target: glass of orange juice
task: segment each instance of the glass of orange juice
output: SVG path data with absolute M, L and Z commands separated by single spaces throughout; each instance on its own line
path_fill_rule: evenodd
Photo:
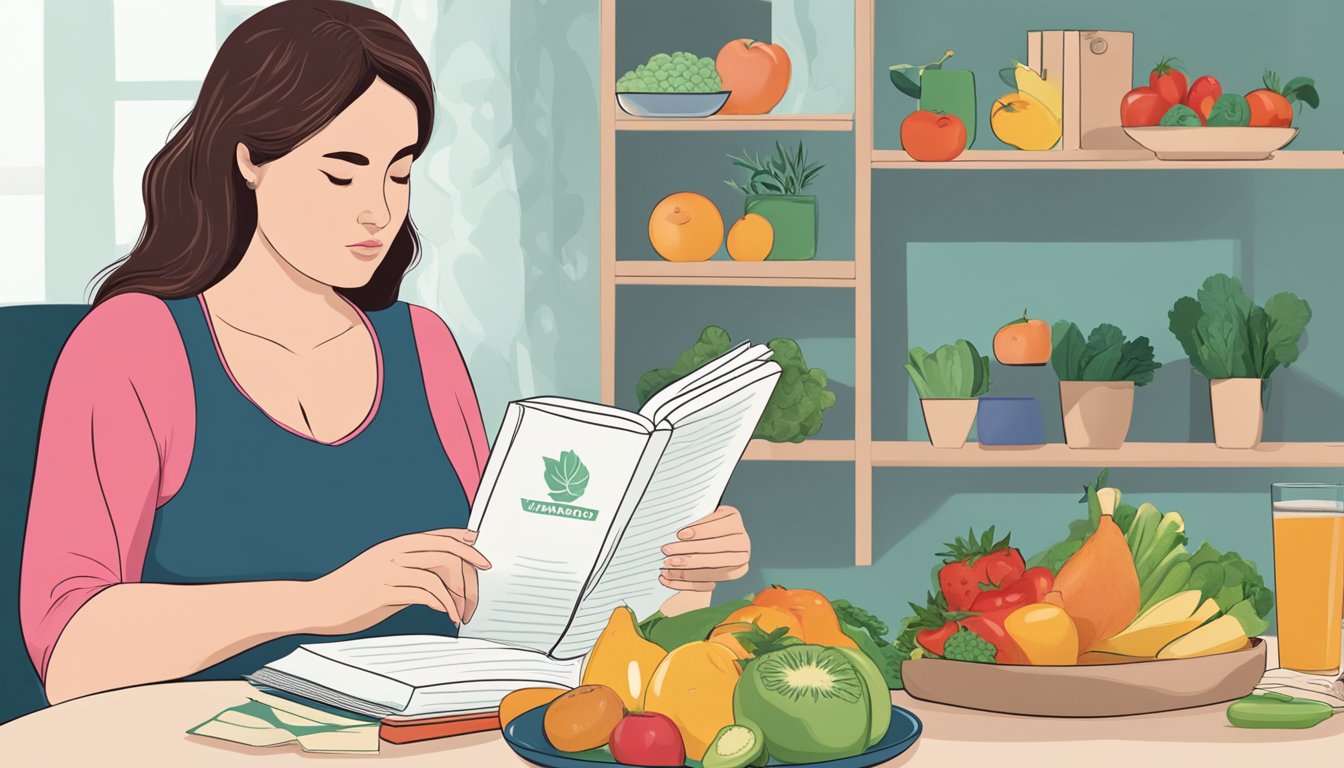
M 1274 563 L 1280 667 L 1316 674 L 1339 674 L 1341 661 L 1341 623 L 1344 610 L 1344 487 L 1339 484 L 1312 484 L 1289 483 L 1272 485 Z

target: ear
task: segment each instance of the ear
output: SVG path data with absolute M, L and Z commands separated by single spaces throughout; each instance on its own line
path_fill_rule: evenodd
M 262 173 L 260 166 L 252 164 L 250 150 L 240 141 L 236 146 L 235 151 L 237 167 L 245 182 L 253 188 L 260 183 Z

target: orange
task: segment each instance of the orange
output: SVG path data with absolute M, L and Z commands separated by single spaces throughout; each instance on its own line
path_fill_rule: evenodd
M 656 252 L 666 260 L 677 262 L 695 262 L 708 260 L 715 255 L 723 241 L 724 225 L 722 217 L 714 203 L 704 196 L 694 192 L 676 192 L 662 199 L 654 208 L 649 219 L 649 239 Z
M 801 622 L 793 613 L 780 608 L 771 606 L 749 605 L 734 611 L 720 623 L 719 627 L 740 622 L 750 625 L 753 621 L 764 631 L 768 633 L 780 627 L 788 627 L 788 634 L 804 640 Z M 718 634 L 721 630 L 717 627 L 710 634 Z M 743 631 L 740 629 L 732 629 L 724 631 Z
M 526 712 L 549 703 L 567 691 L 562 688 L 535 687 L 516 690 L 506 695 L 499 705 L 500 729 L 506 727 L 511 720 Z
M 728 234 L 726 244 L 730 257 L 739 261 L 761 261 L 766 259 L 772 249 L 774 238 L 773 228 L 768 219 L 759 214 L 748 213 L 734 223 Z

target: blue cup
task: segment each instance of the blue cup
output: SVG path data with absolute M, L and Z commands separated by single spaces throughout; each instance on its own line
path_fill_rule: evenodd
M 1034 446 L 1046 443 L 1040 402 L 1034 397 L 980 397 L 977 430 L 980 444 L 988 446 Z

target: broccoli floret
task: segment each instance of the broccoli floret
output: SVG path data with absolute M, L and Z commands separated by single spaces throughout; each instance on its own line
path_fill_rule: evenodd
M 965 627 L 961 627 L 958 631 L 948 638 L 944 646 L 944 658 L 954 660 L 984 663 L 996 663 L 996 649 L 993 645 Z

